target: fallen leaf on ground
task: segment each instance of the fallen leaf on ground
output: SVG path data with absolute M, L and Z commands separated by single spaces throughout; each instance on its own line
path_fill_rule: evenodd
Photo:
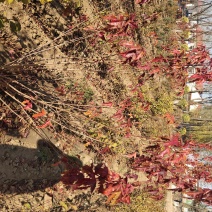
M 44 116 L 45 114 L 46 116 L 46 112 L 43 108 L 41 111 L 42 112 L 37 113 L 32 115 L 32 117 L 36 119 Z

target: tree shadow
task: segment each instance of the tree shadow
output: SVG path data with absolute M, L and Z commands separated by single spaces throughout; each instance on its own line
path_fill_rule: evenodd
M 37 149 L 28 148 L 21 146 L 17 145 L 5 144 L 0 145 L 0 193 L 10 194 L 14 193 L 18 194 L 31 192 L 44 189 L 52 186 L 60 181 L 61 175 L 65 169 L 66 166 L 65 163 L 61 162 L 61 156 L 68 161 L 69 166 L 78 167 L 82 167 L 82 162 L 78 158 L 71 156 L 65 155 L 58 149 L 61 155 L 57 154 L 52 145 L 48 145 L 47 141 L 40 139 L 37 144 Z

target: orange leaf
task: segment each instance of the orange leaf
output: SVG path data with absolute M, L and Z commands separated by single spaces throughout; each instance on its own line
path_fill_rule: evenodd
M 174 124 L 175 122 L 175 117 L 169 113 L 166 113 L 164 116 L 167 120 L 169 124 Z
M 38 113 L 32 115 L 33 118 L 38 118 L 43 116 L 46 115 L 46 112 L 43 108 L 42 111 Z
M 117 201 L 121 194 L 121 191 L 116 191 L 118 192 L 113 192 L 108 198 L 106 204 L 114 205 L 118 202 Z

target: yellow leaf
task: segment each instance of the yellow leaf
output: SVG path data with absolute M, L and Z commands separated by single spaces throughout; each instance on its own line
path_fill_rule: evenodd
M 96 129 L 101 129 L 105 126 L 103 124 L 99 123 L 96 125 Z
M 89 110 L 85 112 L 84 111 L 84 115 L 91 117 L 92 116 L 92 112 L 93 111 Z
M 42 4 L 45 4 L 45 0 L 40 0 L 41 5 Z
M 40 0 L 41 4 L 44 4 L 52 1 L 53 0 Z
M 68 211 L 68 207 L 65 202 L 61 201 L 60 200 L 60 205 L 66 210 L 64 211 Z
M 14 0 L 7 0 L 5 1 L 9 4 L 13 3 Z
M 71 205 L 71 208 L 75 211 L 79 210 L 77 209 L 79 208 L 75 205 Z
M 83 6 L 82 5 L 82 4 L 80 0 L 77 1 L 77 6 L 78 8 Z
M 117 147 L 118 144 L 116 143 L 114 143 L 108 147 L 111 147 L 109 148 L 113 147 L 113 148 Z
M 108 137 L 100 132 L 98 132 L 98 134 L 97 138 L 100 139 L 98 138 L 104 139 Z
M 25 203 L 24 206 L 26 209 L 31 209 L 31 205 L 29 203 Z
M 91 142 L 88 142 L 84 144 L 85 147 L 89 147 L 87 146 L 91 145 Z

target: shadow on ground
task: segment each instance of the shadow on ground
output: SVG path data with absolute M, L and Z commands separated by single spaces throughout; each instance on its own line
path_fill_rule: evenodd
M 65 168 L 65 164 L 59 163 L 62 152 L 60 156 L 56 153 L 55 149 L 51 146 L 44 140 L 40 139 L 37 143 L 37 149 L 29 148 L 24 147 L 20 145 L 6 144 L 1 144 L 0 147 L 0 193 L 4 193 L 8 194 L 13 193 L 19 194 L 20 193 L 26 193 L 38 190 L 41 190 L 54 185 L 55 184 L 60 181 L 61 175 Z M 81 166 L 82 164 L 78 158 L 64 155 L 68 160 L 70 165 L 77 166 Z

